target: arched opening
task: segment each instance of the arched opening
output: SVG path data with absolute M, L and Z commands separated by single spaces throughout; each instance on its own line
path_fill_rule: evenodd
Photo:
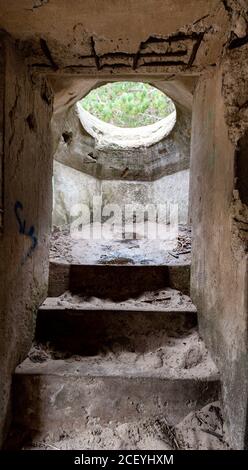
M 172 100 L 155 86 L 144 82 L 123 81 L 108 83 L 94 88 L 72 107 L 68 112 L 55 155 L 54 170 L 54 202 L 53 221 L 56 236 L 52 238 L 53 256 L 63 258 L 66 245 L 71 256 L 72 248 L 76 262 L 107 264 L 160 264 L 180 262 L 188 262 L 190 249 L 182 250 L 183 254 L 172 253 L 178 244 L 178 223 L 184 232 L 180 234 L 188 247 L 190 243 L 190 234 L 187 228 L 188 208 L 190 133 L 191 117 L 189 112 L 178 110 L 178 117 L 176 106 Z M 169 234 L 174 223 L 176 233 Z M 87 249 L 81 244 L 87 242 Z
M 248 192 L 247 186 L 248 110 L 248 36 L 248 12 L 245 0 L 206 1 L 136 0 L 122 2 L 41 0 L 23 1 L 1 2 L 0 67 L 0 304 L 1 330 L 0 445 L 8 435 L 5 448 L 60 449 L 118 450 L 129 449 L 136 451 L 187 449 L 247 449 L 248 350 L 247 346 L 248 314 L 247 294 Z M 80 106 L 75 103 L 103 84 L 122 80 L 142 81 L 160 89 L 173 99 L 176 109 L 176 120 L 170 131 L 151 141 L 149 126 L 158 126 L 170 116 L 160 116 L 157 122 L 146 122 L 145 116 L 149 107 L 140 107 L 138 127 L 134 126 L 133 106 L 125 96 L 124 103 L 130 113 L 118 123 L 100 121 L 104 128 L 89 126 L 80 119 Z M 177 246 L 169 248 L 170 239 L 156 239 L 160 223 L 169 230 L 173 225 L 167 212 L 161 218 L 161 205 L 177 203 L 179 223 L 186 224 L 190 146 L 191 214 L 193 234 L 192 263 L 189 263 L 188 231 L 178 233 Z M 49 264 L 49 248 L 52 202 L 52 166 L 54 154 L 54 231 Z M 74 463 L 96 463 L 83 454 Z M 114 129 L 129 130 L 118 142 Z M 110 126 L 107 140 L 104 126 Z M 81 237 L 89 229 L 89 239 Z M 140 126 L 145 132 L 137 137 Z M 115 99 L 108 97 L 108 107 Z
M 130 148 L 143 146 L 149 146 L 158 142 L 172 131 L 176 121 L 176 109 L 172 100 L 164 93 L 148 83 L 123 81 L 125 82 L 115 82 L 106 84 L 91 91 L 78 103 L 78 111 L 81 123 L 88 133 L 97 140 L 98 145 L 105 146 L 116 146 L 124 148 Z

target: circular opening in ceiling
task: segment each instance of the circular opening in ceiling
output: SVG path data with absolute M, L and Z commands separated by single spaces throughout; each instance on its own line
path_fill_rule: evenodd
M 129 147 L 148 146 L 159 141 L 170 133 L 176 121 L 176 110 L 173 101 L 161 91 L 154 87 L 146 83 L 138 82 L 126 82 L 119 82 L 109 83 L 93 90 L 86 95 L 78 104 L 78 109 L 80 120 L 86 131 L 94 137 L 99 145 L 104 146 L 109 146 L 114 145 L 122 147 Z

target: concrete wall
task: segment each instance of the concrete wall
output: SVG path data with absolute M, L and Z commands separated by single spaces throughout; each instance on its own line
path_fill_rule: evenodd
M 247 298 L 247 246 L 243 235 L 247 227 L 248 219 L 239 197 L 239 181 L 235 179 L 235 152 L 237 139 L 234 135 L 235 126 L 238 133 L 244 130 L 244 121 L 238 117 L 239 105 L 246 102 L 246 114 L 248 98 L 247 76 L 241 76 L 241 68 L 247 63 L 247 46 L 245 46 L 246 56 L 239 55 L 239 65 L 231 60 L 229 64 L 223 64 L 212 77 L 200 78 L 195 94 L 193 109 L 191 165 L 191 212 L 193 235 L 191 279 L 191 293 L 198 310 L 200 327 L 200 331 L 221 373 L 225 414 L 229 428 L 231 445 L 238 450 L 247 445 L 247 410 L 248 380 L 247 315 L 248 311 Z M 246 157 L 246 169 L 248 164 Z
M 179 222 L 183 224 L 187 224 L 188 212 L 189 172 L 189 170 L 185 170 L 163 177 L 155 182 L 107 180 L 100 180 L 64 165 L 54 160 L 54 177 L 53 181 L 54 195 L 53 224 L 58 226 L 70 223 L 78 211 L 74 214 L 73 207 L 77 204 L 86 204 L 91 211 L 93 203 L 93 196 L 102 196 L 103 207 L 107 204 L 117 204 L 122 208 L 126 204 L 140 204 L 145 206 L 147 204 L 162 204 L 171 203 L 178 204 L 179 208 Z M 86 218 L 84 223 L 88 224 L 88 218 Z
M 59 69 L 59 74 L 76 75 L 82 74 L 91 78 L 121 75 L 128 76 L 142 75 L 147 73 L 173 76 L 181 72 L 187 76 L 193 71 L 194 75 L 210 64 L 215 64 L 222 52 L 223 46 L 226 42 L 226 31 L 228 23 L 228 0 L 130 0 L 120 1 L 86 0 L 82 2 L 77 0 L 59 0 L 45 1 L 37 0 L 30 5 L 18 0 L 10 0 L 1 3 L 1 26 L 17 39 L 28 42 L 31 57 L 29 63 L 38 64 L 37 68 L 46 72 Z M 73 100 L 73 95 L 69 95 L 69 100 Z M 236 3 L 240 0 L 231 0 Z
M 97 139 L 88 134 L 82 125 L 79 114 L 78 107 L 75 105 L 54 115 L 52 120 L 54 155 L 54 199 L 53 222 L 55 226 L 70 223 L 73 219 L 72 207 L 76 204 L 87 204 L 91 210 L 93 196 L 102 195 L 103 205 L 116 203 L 120 205 L 134 203 L 145 204 L 163 204 L 172 202 L 179 204 L 179 222 L 183 224 L 187 223 L 188 211 L 189 162 L 190 156 L 191 115 L 190 101 L 189 108 L 184 105 L 177 105 L 177 115 L 176 122 L 171 132 L 157 143 L 146 146 L 127 148 L 108 143 L 104 145 L 98 145 Z M 159 88 L 163 87 L 162 81 Z
M 101 195 L 101 181 L 91 176 L 64 165 L 54 160 L 53 173 L 53 225 L 60 226 L 70 224 L 78 213 L 78 209 L 74 214 L 73 209 L 76 205 L 84 204 L 90 209 L 88 210 L 92 211 L 93 197 Z M 89 220 L 85 219 L 85 223 L 87 224 Z
M 189 193 L 189 170 L 183 170 L 163 177 L 157 180 L 153 184 L 153 198 L 156 204 L 166 202 L 174 204 L 178 204 L 178 219 L 180 224 L 187 224 L 188 222 Z
M 48 275 L 48 256 L 50 223 L 52 204 L 52 166 L 50 136 L 50 126 L 52 99 L 45 79 L 39 79 L 36 83 L 30 78 L 24 59 L 7 40 L 3 40 L 4 60 L 2 73 L 0 73 L 1 81 L 0 89 L 4 86 L 4 122 L 0 131 L 4 136 L 4 209 L 3 232 L 0 236 L 0 352 L 1 359 L 0 370 L 0 442 L 8 425 L 10 414 L 10 400 L 11 376 L 16 366 L 26 355 L 30 347 L 35 323 L 35 314 L 37 307 L 46 296 Z
M 0 39 L 0 233 L 1 233 L 3 226 L 3 159 L 4 161 L 3 154 L 3 143 L 4 137 L 3 139 L 4 134 L 3 130 L 4 114 L 4 85 L 5 87 L 4 80 L 4 56 L 3 45 Z
M 102 190 L 103 204 L 112 203 L 118 204 L 121 206 L 127 204 L 137 203 L 145 205 L 148 204 L 154 204 L 156 205 L 169 203 L 178 204 L 179 208 L 179 223 L 183 224 L 187 224 L 188 212 L 189 175 L 189 170 L 184 170 L 161 178 L 153 182 L 116 181 L 112 181 L 106 180 L 102 182 Z
M 76 105 L 67 110 L 54 115 L 52 122 L 54 138 L 54 159 L 70 167 L 93 176 L 99 179 L 106 180 L 106 179 L 127 180 L 153 181 L 169 174 L 189 168 L 190 150 L 191 120 L 191 111 L 184 107 L 177 107 L 177 116 L 175 125 L 170 133 L 158 142 L 151 145 L 143 146 L 136 148 L 125 148 L 115 145 L 98 145 L 97 140 L 87 133 L 83 127 L 79 118 L 77 107 Z

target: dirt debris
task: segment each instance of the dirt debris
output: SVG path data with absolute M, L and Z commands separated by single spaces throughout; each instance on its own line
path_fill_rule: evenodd
M 40 449 L 55 450 L 71 450 L 75 449 L 92 450 L 104 450 L 108 449 L 119 450 L 192 450 L 228 450 L 229 448 L 227 441 L 225 425 L 223 421 L 221 406 L 219 402 L 214 402 L 195 412 L 191 413 L 183 420 L 175 426 L 171 426 L 167 421 L 166 416 L 159 416 L 154 419 L 148 419 L 143 421 L 126 423 L 118 423 L 114 425 L 110 422 L 107 426 L 102 426 L 97 419 L 89 418 L 85 431 L 69 433 L 62 428 L 60 435 L 56 438 L 51 434 L 42 435 L 38 434 L 34 435 L 23 444 L 23 450 L 36 450 Z
M 206 406 L 197 412 L 191 413 L 180 423 L 176 427 L 176 435 L 182 447 L 186 450 L 227 450 L 229 449 L 226 426 L 223 418 L 221 406 L 219 402 L 215 402 Z
M 191 254 L 191 231 L 189 227 L 180 225 L 179 230 L 177 245 L 173 250 L 169 250 L 166 242 L 162 240 L 138 239 L 131 239 L 133 238 L 114 240 L 91 240 L 75 239 L 71 236 L 69 226 L 61 227 L 54 227 L 51 237 L 50 250 L 50 260 L 54 262 L 81 264 L 107 264 L 130 265 L 130 264 L 145 265 L 190 264 Z
M 211 376 L 216 379 L 218 372 L 205 347 L 197 332 L 193 328 L 190 332 L 179 335 L 169 336 L 163 331 L 158 335 L 152 335 L 148 338 L 141 338 L 138 340 L 144 344 L 140 346 L 140 351 L 135 350 L 135 344 L 136 338 L 128 335 L 127 338 L 118 338 L 108 346 L 104 345 L 97 355 L 91 356 L 77 354 L 68 350 L 59 350 L 50 342 L 43 344 L 35 342 L 28 355 L 29 360 L 35 365 L 37 363 L 46 363 L 53 368 L 57 366 L 53 361 L 61 360 L 72 364 L 75 375 L 82 373 L 102 374 L 115 375 L 117 371 L 124 374 L 138 375 L 151 373 L 158 377 L 168 377 L 180 379 L 187 378 L 202 378 Z
M 168 287 L 168 288 L 152 291 L 147 291 L 138 297 L 134 298 L 131 297 L 126 300 L 117 302 L 107 298 L 101 298 L 93 296 L 86 296 L 73 294 L 69 291 L 66 291 L 58 297 L 51 297 L 45 300 L 43 304 L 44 307 L 49 307 L 60 306 L 68 309 L 73 308 L 79 308 L 77 309 L 88 307 L 96 308 L 96 307 L 104 309 L 113 308 L 129 309 L 140 308 L 149 309 L 153 308 L 157 310 L 161 308 L 172 309 L 178 308 L 188 310 L 196 310 L 189 296 L 183 294 L 179 291 Z

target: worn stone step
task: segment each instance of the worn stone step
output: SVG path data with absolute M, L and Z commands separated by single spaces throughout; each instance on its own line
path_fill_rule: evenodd
M 16 450 L 21 447 L 24 450 L 97 450 L 101 451 L 106 450 L 144 450 L 165 451 L 178 449 L 179 450 L 229 450 L 227 439 L 227 434 L 220 402 L 216 401 L 208 404 L 201 409 L 188 414 L 183 420 L 173 427 L 169 426 L 167 420 L 164 416 L 160 416 L 150 419 L 150 418 L 134 422 L 108 423 L 104 425 L 99 424 L 96 419 L 92 419 L 87 422 L 87 428 L 78 432 L 75 429 L 68 433 L 63 430 L 56 436 L 50 435 L 50 433 L 40 433 L 34 432 L 33 436 L 28 435 L 25 440 L 25 435 L 20 428 L 15 429 L 8 443 L 8 450 Z M 20 436 L 23 440 L 20 444 Z M 213 433 L 213 426 L 215 430 Z
M 62 263 L 50 262 L 49 275 L 49 297 L 56 297 L 62 294 L 67 290 L 77 294 L 106 298 L 110 298 L 117 301 L 121 300 L 125 300 L 133 296 L 138 296 L 147 291 L 169 287 L 177 289 L 185 294 L 189 295 L 190 285 L 190 265 L 162 265 L 158 266 L 146 265 L 81 265 Z
M 50 436 L 57 436 L 62 433 L 78 432 L 87 430 L 87 423 L 93 420 L 101 425 L 126 422 L 136 422 L 147 418 L 151 419 L 160 416 L 166 419 L 169 424 L 175 425 L 191 412 L 197 410 L 218 398 L 220 389 L 219 377 L 215 367 L 208 355 L 202 359 L 201 364 L 190 366 L 185 363 L 184 367 L 167 365 L 166 357 L 161 365 L 151 360 L 157 358 L 151 353 L 139 357 L 135 354 L 110 355 L 84 358 L 74 356 L 70 358 L 57 360 L 52 359 L 47 352 L 42 352 L 48 356 L 42 359 L 43 363 L 31 362 L 36 360 L 32 354 L 16 370 L 13 380 L 14 406 L 14 425 L 18 426 L 31 432 L 48 432 Z
M 48 298 L 41 307 L 38 312 L 36 328 L 36 341 L 43 343 L 49 342 L 57 349 L 87 355 L 97 354 L 101 351 L 115 347 L 119 343 L 119 347 L 128 351 L 134 351 L 143 352 L 154 346 L 159 347 L 168 342 L 170 338 L 182 338 L 193 328 L 197 326 L 197 318 L 195 306 L 191 302 L 190 298 L 173 289 L 166 289 L 147 293 L 140 297 L 123 302 L 115 302 L 105 299 L 82 297 L 74 295 L 68 292 L 58 298 Z

